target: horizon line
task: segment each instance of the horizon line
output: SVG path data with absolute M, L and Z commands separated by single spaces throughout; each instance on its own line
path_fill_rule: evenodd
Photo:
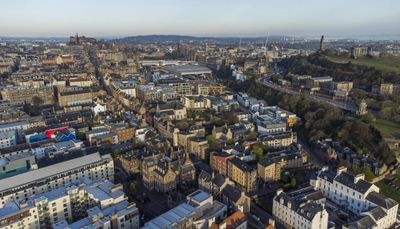
M 391 39 L 385 38 L 388 40 L 400 40 L 400 34 L 369 34 L 347 35 L 327 35 L 323 34 L 319 35 L 282 35 L 278 34 L 260 35 L 200 35 L 178 34 L 156 34 L 158 33 L 150 34 L 122 35 L 98 35 L 92 36 L 78 33 L 79 36 L 83 36 L 88 37 L 99 39 L 120 39 L 132 37 L 158 36 L 178 36 L 198 38 L 227 39 L 231 38 L 244 39 L 253 39 L 269 37 L 297 38 L 306 39 L 318 39 L 323 35 L 327 39 L 349 39 L 364 40 L 359 38 L 365 38 L 366 41 L 371 38 L 384 37 L 396 37 L 396 39 Z M 15 39 L 22 39 L 26 38 L 33 39 L 66 39 L 76 35 L 73 34 L 69 35 L 43 35 L 39 36 L 33 35 L 0 35 L 0 38 Z M 385 39 L 377 39 L 380 40 L 385 40 Z

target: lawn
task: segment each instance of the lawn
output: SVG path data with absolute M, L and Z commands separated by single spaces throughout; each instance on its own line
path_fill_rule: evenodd
M 326 56 L 327 59 L 333 62 L 340 63 L 348 63 L 350 60 L 353 64 L 367 66 L 376 68 L 376 69 L 388 72 L 395 72 L 399 74 L 400 74 L 400 58 L 398 57 L 372 57 L 374 58 L 368 57 L 360 57 L 356 59 L 344 57 L 329 55 L 331 56 Z
M 393 187 L 389 185 L 383 180 L 376 183 L 374 184 L 376 185 L 380 188 L 380 192 L 384 195 L 393 199 L 397 201 L 398 202 L 400 202 L 400 195 L 399 191 L 398 191 Z
M 400 139 L 400 124 L 387 120 L 379 119 L 377 119 L 377 121 L 375 123 L 376 128 L 379 130 L 384 138 L 393 138 Z
M 400 187 L 400 176 L 398 175 L 396 175 L 395 180 L 394 178 L 393 183 L 399 187 Z

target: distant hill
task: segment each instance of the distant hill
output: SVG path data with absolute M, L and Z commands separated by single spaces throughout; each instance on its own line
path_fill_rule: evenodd
M 239 43 L 240 39 L 243 42 L 264 42 L 266 39 L 266 37 L 248 37 L 244 38 L 236 37 L 198 37 L 194 36 L 176 35 L 140 35 L 136 36 L 131 36 L 123 38 L 109 40 L 109 42 L 116 43 L 126 43 L 124 44 L 133 43 L 152 43 L 156 42 L 165 43 L 169 42 L 173 43 L 180 42 L 204 42 L 204 41 L 228 43 Z M 270 36 L 269 39 L 271 41 L 281 40 L 283 36 Z

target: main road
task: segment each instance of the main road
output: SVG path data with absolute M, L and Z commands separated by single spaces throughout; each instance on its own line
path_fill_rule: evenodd
M 356 113 L 358 111 L 358 107 L 356 106 L 352 103 L 335 100 L 334 99 L 316 95 L 309 95 L 310 98 L 315 101 L 321 103 L 330 105 L 338 108 Z M 295 95 L 299 95 L 302 93 L 301 92 L 292 88 L 280 86 L 280 85 L 267 81 L 264 77 L 264 79 L 257 79 L 256 82 L 273 89 L 282 92 L 289 94 Z

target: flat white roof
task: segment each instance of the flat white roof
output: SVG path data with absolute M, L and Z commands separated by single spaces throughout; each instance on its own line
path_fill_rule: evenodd
M 193 213 L 197 211 L 197 209 L 189 205 L 189 204 L 184 203 L 180 205 L 159 216 L 148 222 L 145 225 L 142 229 L 158 229 L 171 228 L 171 226 L 177 223 L 179 224 L 183 220 L 190 218 L 190 217 Z
M 0 180 L 0 192 L 7 191 L 5 190 L 11 189 L 27 184 L 37 182 L 51 176 L 58 174 L 94 163 L 103 161 L 105 157 L 103 157 L 98 153 L 94 153 L 88 155 L 66 161 L 27 172 L 14 176 L 3 179 Z

